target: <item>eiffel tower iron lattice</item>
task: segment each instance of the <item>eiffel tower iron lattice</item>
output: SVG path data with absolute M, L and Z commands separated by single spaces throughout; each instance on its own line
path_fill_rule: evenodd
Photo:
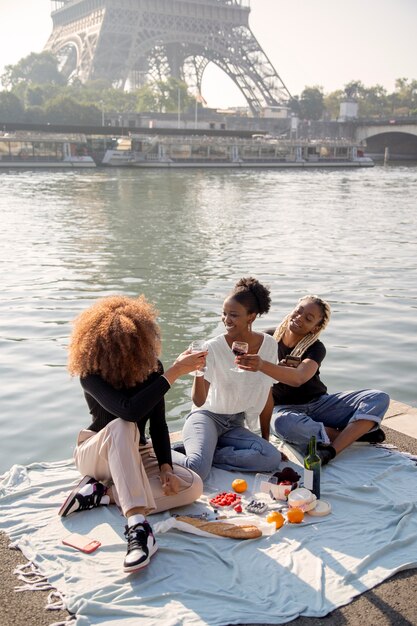
M 250 0 L 53 0 L 53 30 L 45 47 L 57 55 L 61 62 L 61 70 L 68 79 L 76 77 L 82 82 L 102 78 L 119 87 L 138 87 L 147 82 L 175 77 L 186 82 L 190 90 L 200 95 L 204 70 L 211 61 L 230 77 L 241 91 L 253 113 L 257 114 L 264 106 L 275 106 L 288 102 L 291 95 L 261 47 L 249 26 Z

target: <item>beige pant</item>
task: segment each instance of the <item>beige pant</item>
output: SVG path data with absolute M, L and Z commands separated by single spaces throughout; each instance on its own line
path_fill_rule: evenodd
M 190 504 L 199 498 L 203 490 L 203 484 L 199 476 L 191 470 L 174 464 L 173 469 L 180 481 L 180 490 L 178 494 L 165 495 L 159 478 L 159 466 L 151 444 L 139 447 L 139 432 L 136 424 L 117 418 L 97 433 L 89 430 L 80 430 L 74 455 L 76 467 L 82 475 L 88 475 L 105 484 L 112 484 L 113 497 L 125 515 L 131 508 L 144 507 L 146 515 Z

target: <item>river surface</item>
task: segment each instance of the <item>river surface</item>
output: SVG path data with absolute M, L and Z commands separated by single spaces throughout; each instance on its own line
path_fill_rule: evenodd
M 272 288 L 271 313 L 255 322 L 258 329 L 276 325 L 302 295 L 313 292 L 330 301 L 334 315 L 322 338 L 328 350 L 321 374 L 330 391 L 367 387 L 383 388 L 395 399 L 417 406 L 417 165 L 399 165 L 369 169 L 324 171 L 228 170 L 149 171 L 114 169 L 0 173 L 0 292 L 0 473 L 13 465 L 70 458 L 78 430 L 88 425 L 90 420 L 78 380 L 70 378 L 66 370 L 66 354 L 72 319 L 98 297 L 118 293 L 133 295 L 143 293 L 158 306 L 163 339 L 162 360 L 166 366 L 194 339 L 211 337 L 221 332 L 220 317 L 223 300 L 239 277 L 253 275 Z M 166 395 L 169 429 L 180 429 L 190 404 L 191 376 L 180 379 Z

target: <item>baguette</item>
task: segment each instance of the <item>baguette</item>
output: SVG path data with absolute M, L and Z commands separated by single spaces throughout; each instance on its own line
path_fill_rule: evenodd
M 177 516 L 176 519 L 182 522 L 187 523 L 198 528 L 203 531 L 219 536 L 232 538 L 235 539 L 253 539 L 262 536 L 262 532 L 257 526 L 248 524 L 244 525 L 240 525 L 223 522 L 209 522 L 186 516 Z

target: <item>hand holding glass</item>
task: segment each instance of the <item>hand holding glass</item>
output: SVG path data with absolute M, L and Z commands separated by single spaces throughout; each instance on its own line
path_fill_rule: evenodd
M 206 350 L 206 345 L 204 340 L 195 340 L 190 344 L 189 348 L 192 353 L 194 353 L 201 352 Z M 203 367 L 200 369 L 189 373 L 192 375 L 200 377 L 200 376 L 204 376 L 204 372 L 206 371 L 206 367 Z
M 232 351 L 235 355 L 236 356 L 241 356 L 247 353 L 249 348 L 248 343 L 244 342 L 234 341 L 232 344 Z M 231 370 L 232 371 L 240 373 L 244 373 L 244 370 L 240 369 L 236 364 L 234 367 L 230 368 Z

